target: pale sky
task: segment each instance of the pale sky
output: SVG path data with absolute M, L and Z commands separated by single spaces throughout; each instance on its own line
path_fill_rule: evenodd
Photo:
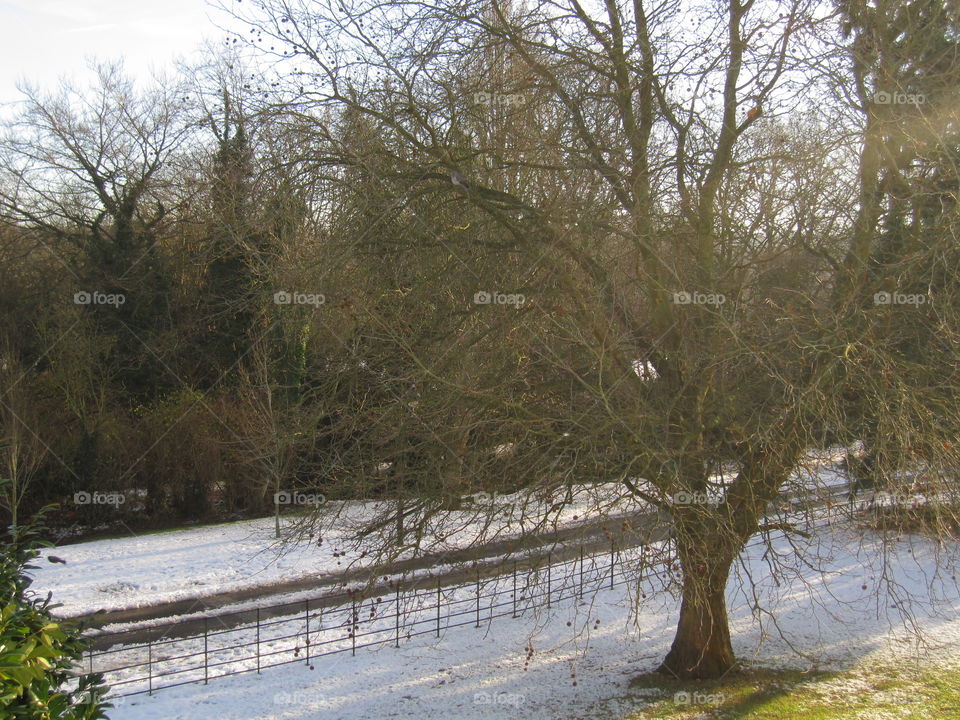
M 220 43 L 225 34 L 214 23 L 224 26 L 230 21 L 204 0 L 0 0 L 0 105 L 20 98 L 16 88 L 17 81 L 21 76 L 52 89 L 60 76 L 86 71 L 85 58 L 92 56 L 105 60 L 124 58 L 127 70 L 134 76 L 146 75 L 152 67 L 162 68 L 170 66 L 175 55 L 190 56 L 206 38 Z

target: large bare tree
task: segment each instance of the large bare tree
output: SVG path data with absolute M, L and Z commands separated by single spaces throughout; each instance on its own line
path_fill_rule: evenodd
M 423 320 L 414 327 L 386 311 L 380 295 L 357 288 L 364 322 L 346 323 L 347 314 L 326 316 L 350 358 L 370 376 L 396 378 L 396 355 L 417 371 L 415 401 L 396 391 L 352 418 L 354 432 L 369 441 L 342 463 L 342 476 L 360 483 L 400 467 L 417 468 L 405 526 L 422 542 L 447 496 L 510 482 L 536 493 L 557 513 L 586 480 L 617 480 L 636 503 L 669 512 L 682 602 L 675 641 L 660 669 L 687 678 L 717 677 L 735 666 L 724 595 L 732 565 L 751 536 L 806 530 L 772 511 L 785 489 L 804 496 L 812 489 L 796 476 L 812 447 L 882 443 L 885 488 L 909 487 L 920 472 L 939 490 L 955 489 L 957 458 L 957 310 L 956 283 L 942 273 L 955 256 L 954 96 L 944 81 L 911 88 L 904 59 L 955 77 L 955 15 L 922 3 L 893 3 L 895 27 L 888 29 L 885 11 L 806 0 L 648 3 L 545 1 L 515 6 L 496 2 L 358 3 L 259 0 L 245 6 L 253 43 L 277 57 L 278 82 L 288 82 L 291 106 L 309 119 L 323 149 L 315 165 L 365 200 L 338 236 L 344 258 L 374 236 L 381 259 L 406 242 L 401 257 L 430 268 L 426 247 L 450 263 L 415 276 L 431 290 L 415 294 Z M 516 283 L 507 290 L 528 300 L 520 310 L 474 299 L 489 279 Z M 924 93 L 927 105 L 876 103 L 875 92 Z M 388 550 L 398 536 L 367 531 L 364 537 Z M 375 337 L 391 352 L 362 352 L 362 340 Z M 850 169 L 851 147 L 860 148 L 859 171 Z M 919 37 L 936 37 L 934 58 Z M 931 182 L 938 182 L 939 201 L 930 203 Z M 480 342 L 496 348 L 476 360 Z M 873 272 L 882 249 L 884 273 Z

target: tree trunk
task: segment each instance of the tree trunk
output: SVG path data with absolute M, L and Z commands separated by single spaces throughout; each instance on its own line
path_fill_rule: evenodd
M 729 541 L 715 538 L 706 541 L 692 537 L 678 538 L 682 570 L 684 575 L 682 604 L 675 638 L 671 649 L 657 671 L 681 679 L 708 679 L 721 677 L 737 665 L 731 643 L 725 593 L 730 568 L 740 549 Z

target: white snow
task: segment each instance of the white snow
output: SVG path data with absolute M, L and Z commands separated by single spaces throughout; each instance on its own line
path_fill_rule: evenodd
M 381 503 L 331 503 L 322 530 L 322 545 L 310 537 L 282 544 L 274 538 L 274 518 L 268 518 L 72 544 L 45 551 L 33 572 L 35 589 L 42 594 L 52 590 L 56 601 L 63 605 L 54 612 L 66 616 L 95 611 L 132 608 L 331 574 L 368 565 L 372 560 L 349 540 L 353 532 L 383 507 Z M 433 553 L 467 547 L 483 538 L 500 540 L 521 535 L 539 519 L 543 504 L 531 499 L 521 505 L 514 496 L 484 496 L 479 502 L 495 502 L 498 509 L 491 522 L 486 507 L 448 513 L 444 520 L 444 542 L 431 541 L 428 551 Z M 577 524 L 598 509 L 618 512 L 637 511 L 642 506 L 616 485 L 579 488 L 573 502 L 559 513 L 559 526 Z M 67 560 L 66 564 L 51 564 L 43 560 L 50 553 Z
M 34 572 L 34 588 L 42 594 L 52 590 L 61 615 L 138 607 L 337 573 L 345 569 L 362 567 L 371 561 L 350 540 L 351 533 L 385 507 L 381 502 L 329 503 L 320 533 L 324 541 L 318 546 L 315 537 L 280 545 L 275 539 L 273 517 L 66 545 L 46 552 L 68 560 L 66 564 L 49 564 L 42 556 Z M 430 553 L 466 547 L 480 540 L 499 539 L 519 535 L 541 518 L 545 507 L 536 497 L 522 498 L 518 495 L 490 496 L 480 493 L 476 511 L 449 512 L 444 518 L 443 543 L 431 539 Z M 616 483 L 573 487 L 573 502 L 563 508 L 557 517 L 559 527 L 614 514 L 640 511 L 648 508 Z M 842 484 L 843 478 L 822 464 L 840 457 L 844 451 L 838 448 L 811 454 L 809 468 L 800 468 L 787 486 L 799 492 Z M 484 503 L 495 502 L 498 512 L 489 515 Z
M 670 647 L 679 603 L 657 577 L 644 579 L 638 588 L 648 596 L 635 608 L 631 601 L 636 585 L 600 590 L 588 603 L 570 599 L 554 604 L 553 610 L 494 620 L 478 629 L 469 626 L 446 630 L 439 640 L 429 634 L 402 641 L 399 649 L 383 646 L 314 659 L 312 670 L 300 663 L 227 678 L 125 698 L 111 716 L 123 720 L 164 720 L 210 718 L 281 720 L 395 718 L 478 720 L 522 717 L 528 720 L 607 718 L 627 714 L 657 699 L 657 691 L 626 687 L 631 677 L 652 670 Z M 770 554 L 756 541 L 745 551 L 728 589 L 735 649 L 742 660 L 767 666 L 841 668 L 863 661 L 899 662 L 918 657 L 945 664 L 960 652 L 960 591 L 956 579 L 956 545 L 940 546 L 930 540 L 907 536 L 885 547 L 878 536 L 837 525 L 799 543 L 822 558 L 817 569 L 793 562 L 786 539 L 778 537 Z M 738 582 L 750 573 L 756 582 L 755 594 L 770 614 L 753 615 L 754 592 Z M 911 613 L 927 644 L 919 643 L 902 611 Z M 782 560 L 779 583 L 774 581 L 769 562 Z M 535 649 L 525 671 L 528 647 Z
M 73 614 L 100 609 L 117 609 L 180 599 L 263 584 L 310 574 L 336 565 L 337 560 L 331 557 L 337 548 L 334 542 L 321 546 L 302 544 L 284 552 L 274 545 L 272 518 L 233 523 L 67 545 L 50 551 L 67 560 L 65 565 L 52 565 L 41 561 L 34 572 L 34 588 L 40 592 L 53 591 L 55 600 L 64 605 L 56 611 L 62 614 Z

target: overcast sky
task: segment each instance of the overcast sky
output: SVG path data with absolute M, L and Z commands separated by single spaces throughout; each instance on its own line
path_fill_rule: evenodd
M 61 75 L 85 70 L 85 58 L 92 56 L 102 59 L 124 58 L 128 70 L 135 75 L 148 73 L 151 66 L 167 67 L 176 55 L 190 56 L 206 38 L 220 43 L 225 34 L 213 23 L 226 24 L 224 17 L 203 0 L 0 0 L 0 103 L 5 104 L 20 98 L 15 86 L 19 78 L 24 77 L 50 88 Z

